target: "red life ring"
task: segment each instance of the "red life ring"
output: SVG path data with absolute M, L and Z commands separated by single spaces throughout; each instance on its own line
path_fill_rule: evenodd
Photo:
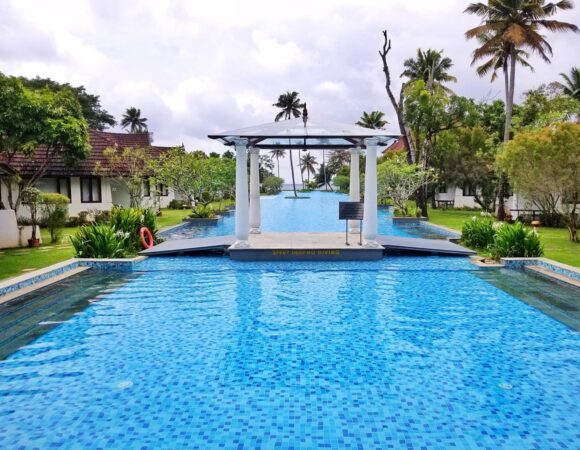
M 152 234 L 148 228 L 147 227 L 143 227 L 140 229 L 140 233 L 141 243 L 144 248 L 147 249 L 153 246 L 154 244 L 154 240 Z

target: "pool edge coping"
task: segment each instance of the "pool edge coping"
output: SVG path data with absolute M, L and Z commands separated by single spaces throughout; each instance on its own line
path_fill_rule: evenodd
M 44 286 L 47 280 L 64 274 L 78 267 L 87 267 L 98 270 L 120 271 L 125 272 L 131 272 L 135 270 L 135 265 L 148 258 L 142 255 L 132 258 L 73 258 L 21 275 L 9 278 L 0 282 L 0 304 L 5 296 L 21 289 L 28 288 L 42 283 Z

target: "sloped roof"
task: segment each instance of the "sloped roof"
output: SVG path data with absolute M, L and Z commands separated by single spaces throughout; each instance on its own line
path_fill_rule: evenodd
M 406 150 L 406 147 L 402 138 L 398 138 L 398 139 L 386 148 L 383 150 L 383 154 L 389 152 L 397 152 L 401 151 Z
M 360 147 L 365 149 L 364 138 L 379 138 L 379 145 L 387 145 L 392 139 L 400 135 L 383 130 L 370 129 L 351 124 L 346 124 L 334 122 L 317 122 L 309 120 L 304 124 L 302 118 L 294 119 L 268 123 L 209 135 L 209 138 L 216 139 L 226 145 L 234 145 L 234 138 L 248 138 L 250 146 L 263 149 L 272 149 L 279 148 L 288 149 L 292 148 L 309 149 L 334 149 Z
M 151 146 L 150 137 L 148 133 L 138 133 L 134 134 L 105 132 L 93 130 L 89 130 L 89 142 L 91 147 L 91 151 L 87 159 L 78 162 L 73 166 L 67 166 L 61 157 L 57 157 L 52 159 L 49 163 L 46 170 L 45 176 L 89 176 L 94 174 L 97 162 L 106 167 L 107 159 L 104 155 L 105 148 L 115 147 L 121 149 L 132 147 L 137 148 L 146 148 L 150 150 L 152 157 L 157 158 L 171 147 Z M 45 161 L 46 157 L 45 149 L 39 147 L 31 158 L 20 154 L 15 155 L 9 165 L 11 170 L 23 176 L 31 175 L 37 172 Z M 0 165 L 3 163 L 2 156 L 0 156 Z

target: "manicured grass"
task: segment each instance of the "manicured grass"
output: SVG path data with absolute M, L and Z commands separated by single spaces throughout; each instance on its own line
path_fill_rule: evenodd
M 31 271 L 27 269 L 39 269 L 69 259 L 73 257 L 74 251 L 68 239 L 68 235 L 73 234 L 78 228 L 66 228 L 63 232 L 63 236 L 61 242 L 56 244 L 50 244 L 50 236 L 48 230 L 42 229 L 41 234 L 44 244 L 38 248 L 28 248 L 6 249 L 0 250 L 0 279 L 4 279 L 24 274 Z
M 544 245 L 545 257 L 567 264 L 580 268 L 580 243 L 574 243 L 569 240 L 567 229 L 540 227 L 539 234 Z M 445 210 L 441 209 L 429 210 L 429 218 L 432 223 L 448 227 L 460 231 L 464 222 L 471 219 L 474 215 L 478 216 L 480 212 L 449 209 Z
M 41 233 L 42 239 L 44 244 L 38 248 L 30 248 L 0 249 L 0 280 L 24 274 L 31 271 L 27 269 L 40 269 L 74 257 L 74 250 L 67 236 L 73 235 L 78 230 L 78 226 L 73 228 L 64 228 L 61 242 L 54 244 L 50 244 L 50 236 L 48 230 L 42 228 Z M 162 215 L 158 219 L 158 228 L 163 228 L 181 223 L 182 219 L 186 217 L 190 214 L 191 210 L 178 210 L 162 209 Z M 223 206 L 234 202 L 230 201 L 228 202 L 223 202 Z M 218 204 L 216 203 L 211 205 L 217 208 Z
M 157 226 L 159 230 L 163 228 L 181 223 L 183 219 L 187 217 L 191 213 L 190 209 L 181 210 L 167 209 L 162 209 L 162 215 L 157 218 Z
M 162 209 L 162 215 L 157 218 L 157 224 L 159 229 L 181 223 L 183 219 L 188 217 L 191 213 L 191 209 L 178 210 L 166 209 Z M 234 204 L 234 201 L 230 200 L 225 200 L 221 202 L 213 202 L 208 205 L 214 209 L 225 208 L 226 206 L 230 206 Z

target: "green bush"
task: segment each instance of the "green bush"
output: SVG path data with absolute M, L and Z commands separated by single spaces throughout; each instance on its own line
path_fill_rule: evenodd
M 279 177 L 273 176 L 268 176 L 263 180 L 262 187 L 265 193 L 271 195 L 277 194 L 281 191 L 283 183 L 283 179 Z
M 350 183 L 350 179 L 348 176 L 344 175 L 337 175 L 332 179 L 332 184 L 337 187 L 340 192 L 348 192 Z
M 170 209 L 177 209 L 181 210 L 189 208 L 189 202 L 182 200 L 181 200 L 174 199 L 169 202 L 168 207 Z
M 51 243 L 56 243 L 59 239 L 62 233 L 62 229 L 66 226 L 68 218 L 68 209 L 70 201 L 68 197 L 57 193 L 44 193 L 41 197 L 41 205 L 43 216 L 43 224 L 49 230 L 51 238 Z
M 126 255 L 127 242 L 129 239 L 129 234 L 124 232 L 115 230 L 114 226 L 106 225 L 87 225 L 80 228 L 76 234 L 70 237 L 71 242 L 75 250 L 75 256 L 86 258 L 120 258 Z
M 539 257 L 544 255 L 543 246 L 539 238 L 532 230 L 518 221 L 513 224 L 503 224 L 497 228 L 493 245 L 490 247 L 493 258 L 498 259 L 504 257 Z
M 191 218 L 200 218 L 198 219 L 207 218 L 215 218 L 216 216 L 215 212 L 214 211 L 210 206 L 206 205 L 199 204 L 192 209 L 192 213 L 188 216 Z
M 154 243 L 158 243 L 160 241 L 157 235 L 156 215 L 154 211 L 146 209 L 114 207 L 111 211 L 110 225 L 116 230 L 128 234 L 128 238 L 125 244 L 125 249 L 127 253 L 136 253 L 142 249 L 140 238 L 140 229 L 144 226 L 148 228 L 153 237 Z
M 463 225 L 462 230 L 462 242 L 469 247 L 477 249 L 486 249 L 493 244 L 495 235 L 494 220 L 492 217 L 478 217 L 474 216 L 471 220 L 466 221 Z

